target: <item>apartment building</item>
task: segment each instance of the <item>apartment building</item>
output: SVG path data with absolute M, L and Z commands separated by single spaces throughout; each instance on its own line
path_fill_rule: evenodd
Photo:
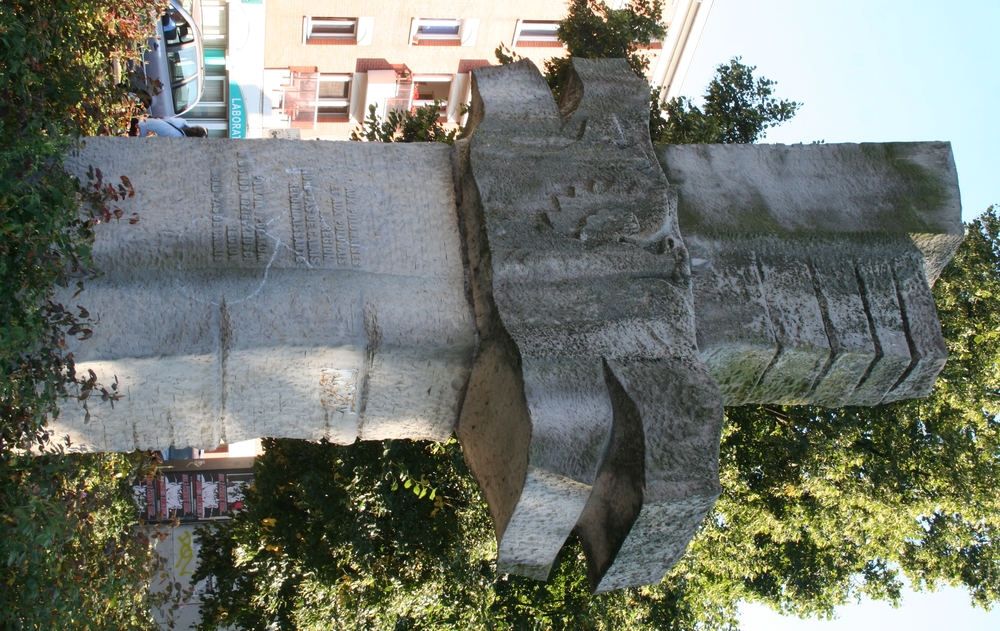
M 498 63 L 494 51 L 502 44 L 541 66 L 546 59 L 567 54 L 556 34 L 558 21 L 566 16 L 566 0 L 509 0 L 498 2 L 463 0 L 200 0 L 202 29 L 206 39 L 206 69 L 210 84 L 199 107 L 190 116 L 209 128 L 212 135 L 234 137 L 288 137 L 346 140 L 374 104 L 379 114 L 440 102 L 440 121 L 461 124 L 470 94 L 470 71 L 479 66 Z M 667 36 L 644 51 L 650 61 L 649 82 L 663 89 L 665 99 L 677 95 L 711 7 L 712 0 L 665 0 L 663 20 L 668 26 Z M 609 0 L 612 8 L 622 8 L 627 0 Z

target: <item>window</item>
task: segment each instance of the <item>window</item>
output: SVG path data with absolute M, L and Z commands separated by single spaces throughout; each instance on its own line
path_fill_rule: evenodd
M 303 28 L 303 44 L 353 44 L 357 42 L 358 28 L 358 18 L 309 17 L 305 17 Z
M 189 120 L 197 119 L 202 120 L 209 119 L 226 121 L 228 116 L 227 103 L 227 93 L 228 79 L 226 71 L 224 51 L 219 49 L 205 49 L 205 72 L 203 93 L 196 106 L 183 117 Z
M 412 105 L 416 107 L 427 106 L 433 106 L 435 102 L 439 102 L 439 109 L 442 114 L 446 114 L 449 97 L 452 85 L 453 75 L 414 75 L 414 92 Z
M 201 97 L 197 104 L 183 116 L 191 125 L 198 125 L 208 128 L 209 137 L 228 137 L 227 78 L 225 71 L 225 66 L 214 66 L 206 65 L 205 87 Z M 221 69 L 221 74 L 216 74 L 216 69 Z
M 516 27 L 513 42 L 513 46 L 532 46 L 536 47 L 543 46 L 562 46 L 557 34 L 559 23 L 556 21 L 543 21 L 519 20 Z
M 431 43 L 437 45 L 459 44 L 460 39 L 461 21 L 457 19 L 413 19 L 411 26 L 411 44 Z
M 314 129 L 317 119 L 318 84 L 320 79 L 320 74 L 316 67 L 289 67 L 288 83 L 283 86 L 281 105 L 284 115 L 288 117 L 289 127 L 304 129 Z
M 330 74 L 322 73 L 319 78 L 317 91 L 316 108 L 317 122 L 340 122 L 345 121 L 349 118 L 350 91 L 352 76 L 347 74 Z
M 444 19 L 414 18 L 411 23 L 410 38 L 410 45 L 459 46 L 474 46 L 478 30 L 479 19 Z
M 188 109 L 198 98 L 198 85 L 194 82 L 189 82 L 172 88 L 172 95 L 175 111 L 182 111 Z
M 213 46 L 226 47 L 228 30 L 228 3 L 223 0 L 201 0 L 201 16 L 199 25 L 202 35 L 202 40 L 206 47 Z
M 161 18 L 161 23 L 164 35 L 164 42 L 168 45 L 176 45 L 193 42 L 195 38 L 191 26 L 187 23 L 182 14 L 178 11 L 174 10 L 164 14 Z
M 168 66 L 168 73 L 172 84 L 189 80 L 197 75 L 200 69 L 200 65 L 198 57 L 198 49 L 193 47 L 177 49 L 172 50 L 168 48 L 167 56 Z

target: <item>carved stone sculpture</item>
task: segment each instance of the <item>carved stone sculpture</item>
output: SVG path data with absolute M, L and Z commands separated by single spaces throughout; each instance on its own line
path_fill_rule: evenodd
M 569 532 L 579 533 L 595 591 L 658 582 L 679 557 L 719 493 L 718 452 L 724 405 L 751 403 L 863 405 L 927 395 L 947 356 L 929 287 L 962 239 L 957 179 L 948 143 L 782 146 L 651 146 L 648 130 L 648 87 L 620 60 L 574 60 L 574 74 L 559 106 L 531 62 L 475 70 L 467 137 L 453 146 L 275 141 L 93 138 L 69 163 L 80 174 L 91 164 L 133 180 L 140 224 L 100 229 L 93 256 L 105 275 L 77 299 L 101 320 L 94 337 L 73 349 L 80 369 L 118 383 L 122 398 L 112 406 L 67 402 L 52 427 L 84 450 L 129 450 L 188 445 L 202 447 L 263 435 L 350 442 L 387 438 L 444 439 L 454 430 L 491 509 L 501 570 L 544 579 Z

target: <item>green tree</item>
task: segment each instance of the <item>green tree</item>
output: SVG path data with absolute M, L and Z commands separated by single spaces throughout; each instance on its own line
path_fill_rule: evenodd
M 93 274 L 90 253 L 96 225 L 122 217 L 113 205 L 115 197 L 131 193 L 127 180 L 109 182 L 97 171 L 92 182 L 80 183 L 62 169 L 64 156 L 81 136 L 123 131 L 137 103 L 126 82 L 111 73 L 111 59 L 125 60 L 150 33 L 160 4 L 149 0 L 123 0 L 113 3 L 90 0 L 13 0 L 0 3 L 0 372 L 0 608 L 2 629 L 148 629 L 151 625 L 150 600 L 145 589 L 158 562 L 150 540 L 139 526 L 130 483 L 148 472 L 149 458 L 144 454 L 61 454 L 66 445 L 50 438 L 46 425 L 61 397 L 72 395 L 111 399 L 115 390 L 76 373 L 65 340 L 88 335 L 92 323 L 85 309 L 52 301 L 54 285 L 81 284 Z
M 566 47 L 569 56 L 545 61 L 546 80 L 557 93 L 566 80 L 571 56 L 590 59 L 625 58 L 634 72 L 642 78 L 650 62 L 639 50 L 665 35 L 666 29 L 660 21 L 662 14 L 662 0 L 633 0 L 620 9 L 611 9 L 602 0 L 572 0 L 569 4 L 567 16 L 560 22 L 557 34 Z
M 441 142 L 452 145 L 462 130 L 460 126 L 448 129 L 440 121 L 440 101 L 435 101 L 434 105 L 427 105 L 415 108 L 411 111 L 389 110 L 384 118 L 377 116 L 377 109 L 374 104 L 369 106 L 368 116 L 363 120 L 359 129 L 352 131 L 351 141 L 387 142 Z
M 755 78 L 753 74 L 757 67 L 741 64 L 741 57 L 733 57 L 729 63 L 719 65 L 704 95 L 704 108 L 699 108 L 688 97 L 675 97 L 661 107 L 665 117 L 654 109 L 651 118 L 651 134 L 655 143 L 667 144 L 716 143 L 754 143 L 763 138 L 767 129 L 792 119 L 802 103 L 772 97 L 775 82 L 763 77 Z
M 255 480 L 246 497 L 246 510 L 231 520 L 200 529 L 200 563 L 193 580 L 214 576 L 214 589 L 203 598 L 201 628 L 207 630 L 229 625 L 248 629 L 317 630 L 333 628 L 367 629 L 480 630 L 682 629 L 698 615 L 713 624 L 721 619 L 718 611 L 682 589 L 668 585 L 629 590 L 594 597 L 589 594 L 582 548 L 573 536 L 562 549 L 547 583 L 496 572 L 496 552 L 489 514 L 453 440 L 443 445 L 405 441 L 361 442 L 346 446 L 283 439 L 265 441 L 265 454 L 255 464 Z
M 255 462 L 255 479 L 246 496 L 246 510 L 229 522 L 200 530 L 201 561 L 193 580 L 215 576 L 215 590 L 203 600 L 201 629 L 216 629 L 218 624 L 237 625 L 243 628 L 311 629 L 342 628 L 410 628 L 407 621 L 419 619 L 450 628 L 462 627 L 480 615 L 482 590 L 475 585 L 487 580 L 478 565 L 493 555 L 487 515 L 455 441 L 442 444 L 407 441 L 359 442 L 350 447 L 293 440 L 265 440 L 265 454 Z
M 148 459 L 142 454 L 85 454 L 34 456 L 5 453 L 0 464 L 0 603 L 1 629 L 148 629 L 151 625 L 151 600 L 144 586 L 150 584 L 159 565 L 151 533 L 139 527 L 131 485 L 150 472 Z

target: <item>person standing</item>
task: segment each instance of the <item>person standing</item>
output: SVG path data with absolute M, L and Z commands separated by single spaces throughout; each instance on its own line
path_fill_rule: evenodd
M 208 137 L 207 129 L 202 126 L 190 126 L 184 118 L 164 118 L 148 117 L 148 118 L 134 120 L 130 130 L 130 136 L 145 137 L 151 135 L 162 137 Z

